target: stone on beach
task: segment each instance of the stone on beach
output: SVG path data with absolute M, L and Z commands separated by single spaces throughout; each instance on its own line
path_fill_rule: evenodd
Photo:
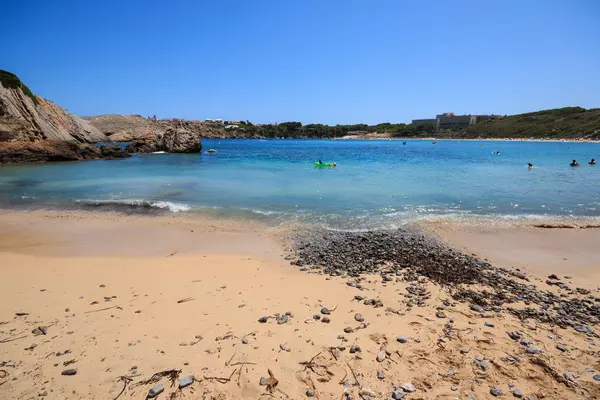
M 190 385 L 194 382 L 195 379 L 193 375 L 192 375 L 182 378 L 179 382 L 179 388 L 181 389 L 186 387 Z
M 381 350 L 377 355 L 376 360 L 379 362 L 383 362 L 386 358 L 386 352 L 383 350 Z
M 61 375 L 70 376 L 76 375 L 77 373 L 77 369 L 68 369 L 63 371 L 62 371 Z
M 152 398 L 156 397 L 164 391 L 164 387 L 161 383 L 157 384 L 150 389 L 148 393 L 148 398 Z

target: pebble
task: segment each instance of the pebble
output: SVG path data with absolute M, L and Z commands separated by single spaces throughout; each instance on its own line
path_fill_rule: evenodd
M 363 322 L 364 320 L 363 316 L 359 313 L 357 313 L 356 315 L 355 313 L 354 319 L 358 322 Z
M 265 377 L 261 377 L 259 383 L 260 386 L 268 386 L 270 383 L 270 379 Z
M 349 352 L 353 354 L 357 352 L 361 352 L 361 350 L 360 346 L 356 345 L 352 345 L 350 348 Z
M 244 337 L 243 339 L 242 337 L 241 343 L 244 344 L 248 344 L 248 339 Z
M 498 397 L 503 395 L 502 391 L 499 389 L 495 387 L 494 387 L 490 389 L 490 394 L 495 397 Z
M 446 318 L 446 316 L 444 312 L 443 311 L 439 311 L 436 313 L 436 317 L 439 318 Z
M 530 346 L 526 348 L 525 351 L 528 354 L 533 354 L 531 355 L 539 354 L 541 350 L 540 348 L 534 346 Z
M 136 310 L 135 313 L 140 313 L 143 311 L 139 310 Z
M 597 374 L 593 376 L 593 379 L 597 381 L 600 381 L 600 374 Z
M 484 311 L 483 307 L 482 307 L 479 305 L 475 304 L 471 304 L 470 307 L 471 310 L 476 312 L 480 313 Z
M 415 391 L 415 388 L 413 384 L 411 383 L 403 383 L 400 387 L 404 392 L 411 393 Z
M 312 397 L 314 396 L 314 392 L 311 390 L 307 390 L 305 393 L 307 397 Z
M 277 323 L 280 324 L 284 324 L 288 322 L 289 320 L 289 316 L 287 315 L 279 315 L 281 316 L 277 316 Z
M 321 318 L 321 316 L 317 314 L 315 314 L 314 316 L 313 314 L 313 319 L 316 320 L 320 320 Z
M 193 383 L 195 379 L 193 375 L 192 375 L 182 378 L 179 382 L 179 389 L 185 388 Z
M 392 399 L 397 400 L 403 400 L 405 397 L 405 395 L 403 391 L 401 390 L 394 390 L 392 393 Z
M 329 309 L 325 307 L 324 307 L 319 311 L 323 314 L 326 315 L 330 315 L 330 313 L 331 313 Z
M 344 328 L 344 332 L 347 333 L 351 333 L 353 332 L 353 328 L 349 327 L 345 327 L 347 328 Z
M 382 370 L 378 370 L 377 373 L 377 377 L 379 380 L 383 380 L 385 378 L 384 374 Z
M 479 359 L 475 358 L 473 362 L 479 369 L 483 371 L 487 371 L 489 368 L 489 361 L 485 359 Z
M 572 382 L 576 382 L 577 377 L 574 373 L 570 372 L 566 372 L 562 374 L 567 380 Z
M 492 327 L 493 329 L 494 325 L 495 324 L 486 321 L 485 323 L 484 321 L 484 326 L 488 327 Z
M 518 398 L 522 398 L 523 394 L 522 393 L 519 389 L 515 389 L 512 393 L 514 397 Z
M 360 301 L 364 300 L 364 297 L 359 295 L 355 295 L 354 298 L 355 300 Z
M 266 316 L 264 316 L 258 319 L 259 324 L 260 323 L 266 323 L 268 321 L 268 317 Z
M 331 320 L 327 317 L 323 317 L 321 320 L 321 322 L 325 323 L 329 323 L 330 321 Z
M 408 340 L 408 338 L 404 336 L 398 336 L 397 339 L 398 342 L 401 343 L 406 343 Z
M 383 350 L 381 350 L 378 354 L 376 358 L 377 361 L 379 362 L 383 362 L 385 360 L 386 356 L 386 352 Z
M 453 391 L 457 391 L 458 389 L 458 387 L 454 385 L 449 388 Z
M 513 340 L 520 340 L 522 336 L 521 333 L 517 331 L 512 331 L 514 332 L 508 332 L 508 336 Z
M 286 347 L 282 344 L 280 344 L 279 347 L 282 351 L 286 351 Z
M 530 340 L 524 340 L 524 339 L 520 341 L 520 344 L 524 346 L 528 346 L 532 343 L 531 342 Z
M 77 371 L 76 369 L 68 369 L 63 371 L 62 371 L 61 375 L 71 376 L 76 375 Z
M 338 335 L 337 338 L 339 340 L 344 340 L 346 339 L 344 335 Z
M 164 386 L 161 384 L 157 384 L 150 389 L 147 397 L 149 398 L 153 398 L 157 396 L 163 392 L 164 390 Z

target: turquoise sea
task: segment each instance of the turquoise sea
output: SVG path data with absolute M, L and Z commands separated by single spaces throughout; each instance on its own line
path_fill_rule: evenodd
M 450 218 L 541 219 L 600 217 L 600 165 L 591 166 L 586 163 L 592 158 L 600 159 L 600 143 L 578 143 L 463 141 L 440 141 L 408 140 L 405 144 L 397 140 L 203 140 L 203 154 L 161 154 L 137 155 L 128 159 L 30 165 L 0 166 L 0 208 L 44 207 L 81 207 L 132 210 L 160 209 L 166 212 L 201 213 L 259 219 L 275 222 L 292 221 L 310 222 L 341 229 L 364 229 L 396 226 L 416 219 L 446 217 Z M 312 162 L 319 160 L 338 163 L 337 168 L 317 168 Z M 568 163 L 576 158 L 582 165 L 573 169 Z M 217 149 L 216 153 L 205 153 L 210 148 Z M 526 168 L 529 161 L 535 165 L 533 169 Z

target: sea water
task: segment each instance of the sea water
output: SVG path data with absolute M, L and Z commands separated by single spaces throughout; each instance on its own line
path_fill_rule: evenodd
M 7 166 L 0 166 L 0 207 L 123 207 L 129 209 L 161 209 L 169 212 L 200 213 L 257 218 L 278 222 L 292 220 L 319 224 L 336 229 L 363 229 L 393 227 L 416 219 L 441 218 L 545 219 L 600 217 L 600 167 L 586 164 L 592 158 L 600 158 L 600 144 L 590 143 L 498 141 L 416 140 L 401 141 L 397 140 L 204 140 L 202 154 L 158 154 L 136 155 L 127 159 Z M 314 167 L 317 160 L 337 163 L 337 167 Z M 582 166 L 574 168 L 568 165 L 576 158 Z M 530 161 L 535 166 L 530 169 L 526 166 Z M 213 147 L 217 153 L 206 153 Z

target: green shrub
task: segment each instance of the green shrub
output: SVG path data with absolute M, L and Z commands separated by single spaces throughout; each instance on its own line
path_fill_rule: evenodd
M 30 97 L 35 105 L 38 105 L 39 103 L 37 98 L 27 86 L 14 74 L 4 70 L 0 70 L 0 83 L 6 88 L 20 88 L 26 96 Z

